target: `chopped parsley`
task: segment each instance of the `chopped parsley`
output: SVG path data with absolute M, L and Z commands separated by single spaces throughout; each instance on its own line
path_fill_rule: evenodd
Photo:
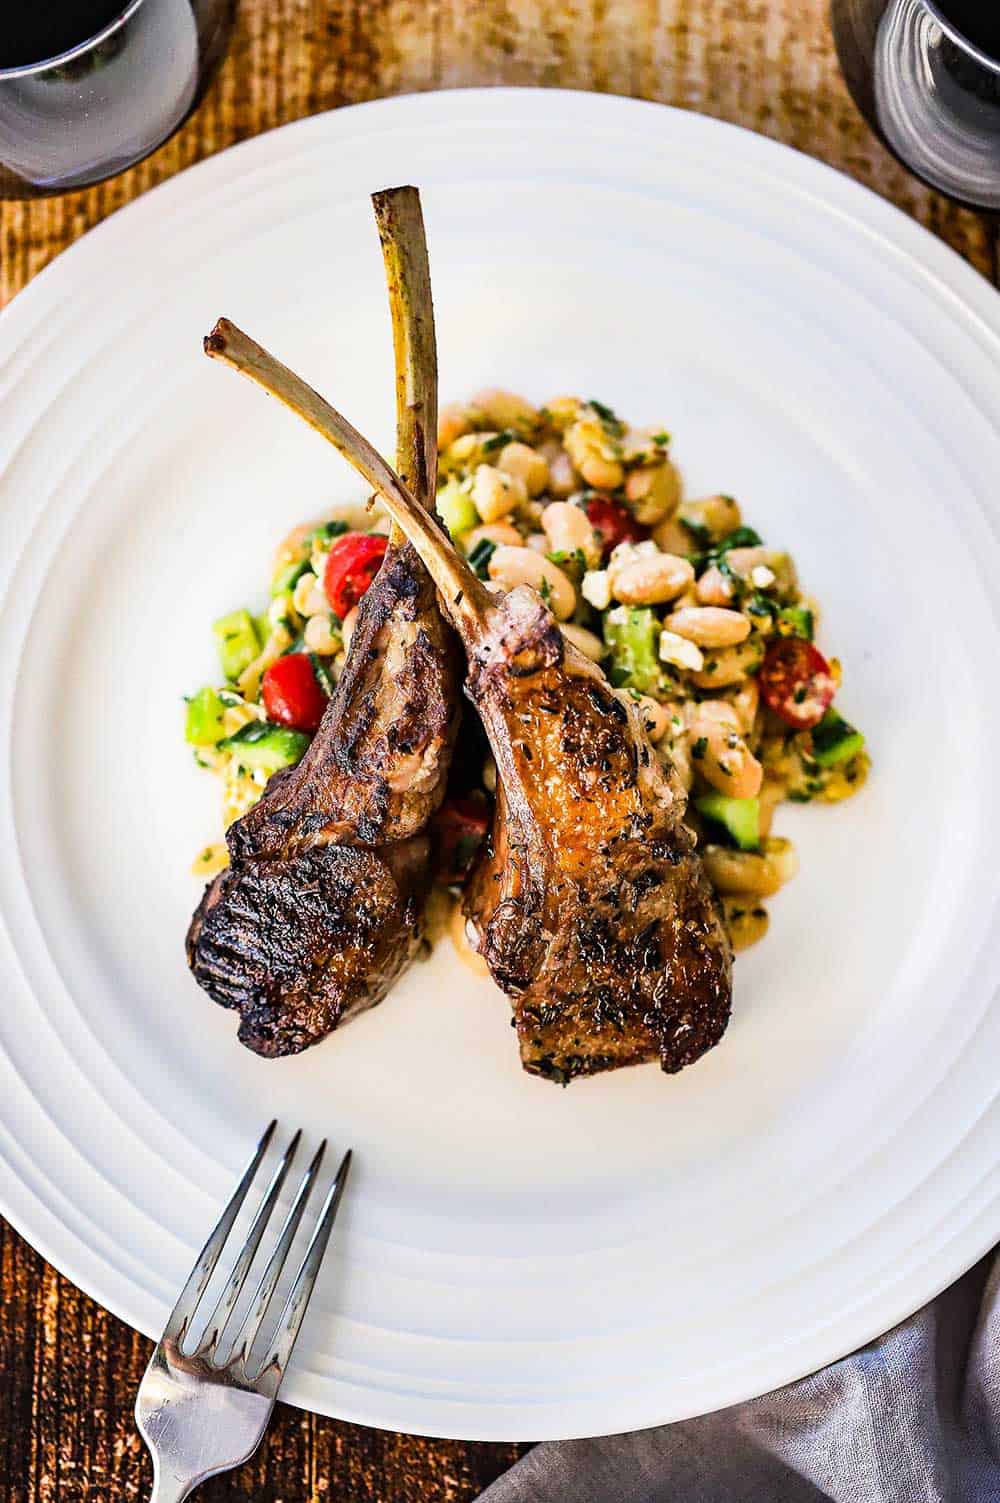
M 729 570 L 726 558 L 729 552 L 737 548 L 761 546 L 762 542 L 760 535 L 752 528 L 744 526 L 738 527 L 712 545 L 708 529 L 698 524 L 692 524 L 682 519 L 684 526 L 696 536 L 696 540 L 700 542 L 704 551 L 689 556 L 698 575 L 714 565 L 730 578 L 735 578 Z
M 307 541 L 313 543 L 324 540 L 332 540 L 349 532 L 348 526 L 344 521 L 335 520 L 319 525 L 309 535 Z
M 754 529 L 746 526 L 739 526 L 724 537 L 715 545 L 714 552 L 721 557 L 733 549 L 738 548 L 758 546 L 762 544 L 762 538 Z
M 780 608 L 777 603 L 761 592 L 756 589 L 743 604 L 742 608 L 749 615 L 763 619 L 773 620 L 778 617 Z
M 706 754 L 708 745 L 707 738 L 702 736 L 695 741 L 691 749 L 692 760 L 699 761 L 703 760 Z
M 316 679 L 327 696 L 331 697 L 334 691 L 334 685 L 327 668 L 320 657 L 314 652 L 308 653 Z
M 484 440 L 481 445 L 481 453 L 487 454 L 503 448 L 510 442 L 516 441 L 517 437 L 516 433 L 510 429 L 505 429 Z
M 488 566 L 497 545 L 488 539 L 484 538 L 477 543 L 468 556 L 467 562 L 479 578 L 484 580 L 488 578 Z
M 607 430 L 615 437 L 620 437 L 624 431 L 624 425 L 613 410 L 608 406 L 591 397 L 587 404 L 598 417 Z

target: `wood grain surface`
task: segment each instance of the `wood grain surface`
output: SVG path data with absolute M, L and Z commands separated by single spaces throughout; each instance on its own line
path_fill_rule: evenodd
M 15 295 L 50 259 L 109 213 L 189 164 L 230 144 L 306 114 L 394 93 L 468 85 L 516 84 L 583 88 L 660 100 L 748 126 L 823 159 L 889 198 L 954 247 L 985 276 L 1000 284 L 997 227 L 920 186 L 879 146 L 857 115 L 840 79 L 827 25 L 825 0 L 243 0 L 229 56 L 198 112 L 174 138 L 144 163 L 103 186 L 58 198 L 0 205 L 0 305 Z M 148 1354 L 148 1343 L 81 1294 L 0 1221 L 0 1500 L 13 1503 L 108 1503 L 145 1497 L 151 1470 L 131 1419 L 134 1393 Z M 202 1497 L 273 1503 L 369 1503 L 454 1503 L 472 1498 L 518 1456 L 518 1447 L 444 1442 L 372 1431 L 279 1407 L 268 1438 L 251 1464 L 205 1486 Z

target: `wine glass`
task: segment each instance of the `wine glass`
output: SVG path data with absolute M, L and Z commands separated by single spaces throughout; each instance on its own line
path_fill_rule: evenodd
M 857 105 L 888 147 L 907 166 L 931 186 L 972 207 L 1000 211 L 1000 7 L 991 0 L 832 0 L 830 17 L 843 73 Z
M 18 60 L 11 37 L 0 25 L 0 198 L 23 198 L 61 192 L 91 184 L 135 164 L 169 137 L 197 104 L 213 70 L 226 49 L 236 0 L 119 0 L 77 0 L 76 7 L 35 0 L 39 16 L 37 38 L 60 37 L 62 51 L 35 61 Z M 67 25 L 86 26 L 87 17 L 98 29 L 67 46 Z M 31 12 L 27 22 L 20 21 L 20 47 L 30 47 Z

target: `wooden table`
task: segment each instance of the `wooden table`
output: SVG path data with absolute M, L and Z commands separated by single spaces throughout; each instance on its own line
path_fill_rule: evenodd
M 0 206 L 0 305 L 15 295 L 53 256 L 116 208 L 191 163 L 229 144 L 306 114 L 394 93 L 467 85 L 514 84 L 583 88 L 660 100 L 740 123 L 824 159 L 900 205 L 1000 286 L 1000 240 L 996 226 L 921 187 L 876 143 L 854 110 L 840 79 L 827 27 L 825 0 L 244 0 L 228 60 L 194 119 L 151 159 L 112 182 L 61 198 Z M 134 1392 L 149 1351 L 147 1342 L 82 1295 L 0 1222 L 0 1500 L 4 1503 L 111 1503 L 146 1496 L 151 1472 L 131 1419 Z M 440 1442 L 367 1430 L 280 1407 L 267 1442 L 250 1465 L 205 1487 L 205 1499 L 244 1498 L 260 1503 L 298 1503 L 302 1500 L 470 1500 L 520 1454 L 515 1446 Z

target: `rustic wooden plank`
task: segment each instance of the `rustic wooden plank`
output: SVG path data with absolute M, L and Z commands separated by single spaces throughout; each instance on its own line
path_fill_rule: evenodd
M 0 206 L 0 306 L 17 293 L 54 255 L 111 212 L 191 163 L 223 147 L 302 115 L 391 93 L 478 84 L 525 84 L 595 89 L 659 100 L 745 125 L 823 159 L 900 205 L 1000 286 L 1000 254 L 995 227 L 919 185 L 877 143 L 855 111 L 839 76 L 827 26 L 825 0 L 384 0 L 243 0 L 230 56 L 194 119 L 152 158 L 108 184 L 56 199 Z M 134 1392 L 148 1355 L 148 1343 L 85 1297 L 0 1222 L 0 1499 L 5 1503 L 82 1503 L 142 1499 L 149 1485 L 149 1466 L 130 1418 Z M 204 1497 L 282 1503 L 335 1499 L 342 1503 L 453 1503 L 472 1498 L 517 1456 L 517 1447 L 461 1444 L 376 1432 L 279 1407 L 268 1441 L 249 1467 L 208 1484 Z
M 135 1392 L 150 1351 L 150 1343 L 95 1304 L 46 1264 L 13 1230 L 0 1221 L 0 1287 L 3 1293 L 0 1327 L 0 1498 L 6 1503 L 130 1503 L 147 1495 L 151 1468 L 131 1418 Z M 258 1455 L 239 1472 L 212 1480 L 202 1492 L 208 1503 L 239 1499 L 261 1503 L 312 1503 L 329 1498 L 344 1503 L 454 1503 L 473 1498 L 518 1457 L 518 1447 L 446 1442 L 381 1432 L 322 1418 L 279 1405 L 267 1438 Z

